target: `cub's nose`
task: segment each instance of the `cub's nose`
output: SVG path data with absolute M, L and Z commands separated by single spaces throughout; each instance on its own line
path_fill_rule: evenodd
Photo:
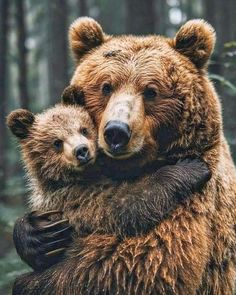
M 75 148 L 75 155 L 78 160 L 82 163 L 83 163 L 83 164 L 88 162 L 90 158 L 90 155 L 89 150 L 87 146 L 88 145 L 80 145 Z
M 118 153 L 127 145 L 129 141 L 131 136 L 131 132 L 129 126 L 125 123 L 120 121 L 114 120 L 107 122 L 104 132 L 104 137 L 106 142 L 110 148 L 112 152 L 117 153 Z

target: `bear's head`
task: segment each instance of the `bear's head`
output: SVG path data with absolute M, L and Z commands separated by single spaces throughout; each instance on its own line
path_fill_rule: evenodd
M 221 114 L 217 96 L 212 85 L 207 76 L 207 64 L 213 50 L 215 42 L 215 33 L 213 28 L 203 20 L 191 20 L 181 27 L 173 39 L 157 36 L 110 36 L 105 34 L 99 24 L 91 18 L 80 18 L 71 25 L 69 32 L 70 46 L 76 62 L 76 69 L 68 89 L 63 97 L 66 102 L 82 100 L 99 128 L 98 141 L 99 145 L 107 155 L 115 159 L 124 160 L 129 158 L 129 164 L 132 159 L 138 159 L 140 164 L 159 158 L 177 158 L 189 155 L 201 155 L 219 142 L 221 127 Z
M 24 162 L 31 178 L 39 179 L 40 183 L 44 183 L 58 181 L 70 182 L 77 179 L 85 169 L 95 162 L 97 151 L 97 132 L 93 123 L 88 113 L 84 108 L 80 107 L 58 105 L 40 114 L 35 115 L 28 110 L 20 109 L 14 111 L 9 114 L 7 118 L 7 124 L 12 132 L 18 139 L 22 150 Z

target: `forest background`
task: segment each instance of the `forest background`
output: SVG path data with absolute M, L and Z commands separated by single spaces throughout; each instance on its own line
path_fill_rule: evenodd
M 61 93 L 68 84 L 74 68 L 68 48 L 67 34 L 70 23 L 79 16 L 91 16 L 101 23 L 106 33 L 113 34 L 162 34 L 172 37 L 180 26 L 189 19 L 198 18 L 203 18 L 212 24 L 216 30 L 217 36 L 217 45 L 209 67 L 210 76 L 216 87 L 223 105 L 224 129 L 235 160 L 236 158 L 236 18 L 236 0 L 231 0 L 72 0 L 0 0 L 0 236 L 0 294 L 11 294 L 11 286 L 15 277 L 30 269 L 18 258 L 13 247 L 12 238 L 12 229 L 16 218 L 24 214 L 27 209 L 27 199 L 28 191 L 19 152 L 16 147 L 16 143 L 5 126 L 5 118 L 10 111 L 20 107 L 29 109 L 34 112 L 38 112 L 59 101 Z

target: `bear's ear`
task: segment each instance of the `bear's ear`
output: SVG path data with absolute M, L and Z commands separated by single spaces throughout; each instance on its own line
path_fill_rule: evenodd
M 17 138 L 22 139 L 23 139 L 27 138 L 30 133 L 30 129 L 32 126 L 35 120 L 35 118 L 34 114 L 27 110 L 23 109 L 19 109 L 10 113 L 7 117 L 7 124 L 11 131 Z
M 203 20 L 199 19 L 194 19 L 196 20 L 191 20 L 184 24 L 177 33 L 173 41 L 173 46 L 177 51 L 186 56 L 199 68 L 203 68 L 207 63 L 213 51 L 216 39 L 215 32 L 212 26 Z
M 62 94 L 61 99 L 62 103 L 67 105 L 71 105 L 75 104 L 77 105 L 84 106 L 85 104 L 84 96 L 84 92 L 78 87 L 74 85 L 69 85 L 69 86 L 65 88 Z
M 92 49 L 100 45 L 104 42 L 105 35 L 100 25 L 93 19 L 89 17 L 81 17 L 74 21 L 71 25 L 69 29 L 69 39 L 70 47 L 77 63 L 79 61 L 81 57 Z

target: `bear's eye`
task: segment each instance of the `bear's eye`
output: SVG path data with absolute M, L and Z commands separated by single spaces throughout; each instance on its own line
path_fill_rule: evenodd
M 111 84 L 107 83 L 105 83 L 102 87 L 102 91 L 103 95 L 107 96 L 111 94 L 113 89 L 112 88 Z
M 56 150 L 59 151 L 62 149 L 63 145 L 63 141 L 59 139 L 56 139 L 53 144 Z
M 82 128 L 81 130 L 81 134 L 84 136 L 88 136 L 89 133 L 87 128 Z
M 156 90 L 154 88 L 148 87 L 144 90 L 143 94 L 144 98 L 145 99 L 151 101 L 152 101 L 156 98 L 157 94 Z

